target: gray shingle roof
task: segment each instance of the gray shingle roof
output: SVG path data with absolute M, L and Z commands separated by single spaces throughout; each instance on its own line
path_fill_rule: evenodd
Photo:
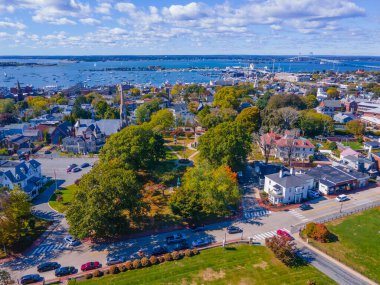
M 313 179 L 314 178 L 306 174 L 299 174 L 291 175 L 287 173 L 283 174 L 282 178 L 281 176 L 280 178 L 279 173 L 275 173 L 273 174 L 268 175 L 264 176 L 267 177 L 275 182 L 280 185 L 286 188 L 293 187 L 301 186 L 305 184 L 305 180 L 309 179 Z

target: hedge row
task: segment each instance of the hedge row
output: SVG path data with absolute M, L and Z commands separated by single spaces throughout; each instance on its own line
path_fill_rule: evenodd
M 147 267 L 169 261 L 178 260 L 184 257 L 190 257 L 199 254 L 199 249 L 188 249 L 184 251 L 174 251 L 171 253 L 164 254 L 163 256 L 151 256 L 150 258 L 144 257 L 140 259 L 130 260 L 122 264 L 116 266 L 115 264 L 108 269 L 103 271 L 99 270 L 95 270 L 92 274 L 90 273 L 85 275 L 85 279 L 90 279 L 94 277 L 100 277 L 106 274 L 116 274 L 130 270 L 138 269 L 142 268 Z

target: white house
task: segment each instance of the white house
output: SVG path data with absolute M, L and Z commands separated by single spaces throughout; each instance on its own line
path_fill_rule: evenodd
M 38 161 L 34 160 L 20 162 L 18 161 L 0 160 L 0 187 L 6 187 L 12 189 L 16 186 L 18 186 L 29 195 L 31 199 L 32 199 L 38 195 L 40 190 L 44 183 L 42 174 L 41 173 L 41 165 Z
M 278 173 L 271 174 L 265 176 L 264 191 L 268 193 L 270 202 L 274 204 L 300 203 L 303 199 L 307 199 L 308 191 L 313 190 L 314 186 L 314 178 L 306 174 L 299 174 L 294 172 L 293 168 L 289 172 L 282 170 Z

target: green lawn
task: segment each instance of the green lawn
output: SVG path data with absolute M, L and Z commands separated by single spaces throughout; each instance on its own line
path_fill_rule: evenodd
M 264 285 L 281 284 L 306 285 L 308 280 L 316 281 L 317 285 L 326 284 L 337 284 L 312 266 L 304 266 L 297 268 L 289 268 L 284 265 L 278 260 L 274 256 L 266 247 L 242 245 L 240 246 L 232 247 L 228 250 L 220 247 L 204 251 L 197 256 L 177 261 L 168 262 L 148 268 L 130 271 L 116 275 L 110 275 L 97 279 L 85 280 L 78 283 L 83 285 L 108 284 L 116 285 L 129 284 L 226 284 L 257 284 Z
M 75 190 L 79 187 L 77 185 L 73 184 L 59 190 L 60 194 L 63 198 L 63 202 L 59 202 L 55 199 L 57 199 L 57 195 L 55 194 L 52 196 L 50 202 L 49 200 L 49 204 L 52 208 L 61 213 L 65 212 L 66 209 L 70 204 L 73 198 Z
M 356 270 L 379 283 L 380 283 L 380 208 L 376 208 L 354 215 L 326 224 L 329 230 L 338 237 L 338 242 L 324 243 L 312 242 L 313 245 Z
M 362 143 L 355 141 L 351 142 L 342 142 L 343 145 L 351 147 L 354 150 L 363 149 L 363 147 Z

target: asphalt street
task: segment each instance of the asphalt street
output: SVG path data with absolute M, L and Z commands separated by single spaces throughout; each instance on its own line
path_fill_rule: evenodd
M 26 274 L 36 273 L 36 267 L 43 262 L 50 261 L 56 261 L 63 266 L 74 266 L 78 268 L 84 263 L 91 261 L 98 261 L 104 265 L 108 256 L 122 256 L 128 258 L 140 250 L 149 251 L 156 245 L 164 245 L 166 236 L 179 232 L 183 233 L 188 239 L 189 244 L 200 237 L 206 237 L 215 242 L 222 242 L 226 236 L 227 240 L 252 237 L 254 241 L 263 243 L 266 238 L 275 235 L 277 229 L 283 229 L 289 232 L 293 226 L 335 213 L 339 213 L 341 209 L 340 203 L 335 200 L 322 197 L 311 201 L 312 210 L 302 211 L 298 208 L 290 211 L 271 212 L 259 207 L 255 201 L 252 189 L 256 184 L 255 179 L 249 176 L 242 183 L 242 191 L 244 195 L 242 202 L 243 212 L 241 219 L 206 226 L 205 231 L 194 233 L 187 229 L 174 232 L 148 236 L 116 242 L 91 246 L 83 244 L 77 247 L 70 247 L 62 240 L 67 233 L 67 224 L 64 218 L 53 211 L 46 203 L 55 190 L 54 185 L 36 200 L 34 210 L 40 214 L 60 220 L 58 227 L 37 247 L 30 250 L 21 258 L 3 265 L 5 269 L 9 270 L 14 278 L 18 278 Z M 47 159 L 41 160 L 43 174 L 54 178 L 54 172 L 61 186 L 70 185 L 84 173 L 90 170 L 90 168 L 85 169 L 80 172 L 67 174 L 66 167 L 72 163 L 81 164 L 85 162 L 91 163 L 96 159 L 82 158 L 54 158 L 53 160 Z M 369 202 L 380 200 L 380 187 L 348 195 L 350 200 L 343 203 L 342 211 L 347 211 L 360 205 L 364 205 Z M 311 259 L 312 264 L 323 272 L 331 273 L 330 277 L 339 276 L 333 279 L 343 281 L 339 284 L 357 284 L 355 279 L 343 276 L 347 272 L 341 272 L 337 269 L 329 269 L 330 263 L 316 256 Z M 228 234 L 225 228 L 232 224 L 243 229 L 243 233 L 237 234 Z M 54 278 L 54 271 L 40 274 L 48 280 Z M 344 283 L 344 278 L 346 278 L 348 283 Z

